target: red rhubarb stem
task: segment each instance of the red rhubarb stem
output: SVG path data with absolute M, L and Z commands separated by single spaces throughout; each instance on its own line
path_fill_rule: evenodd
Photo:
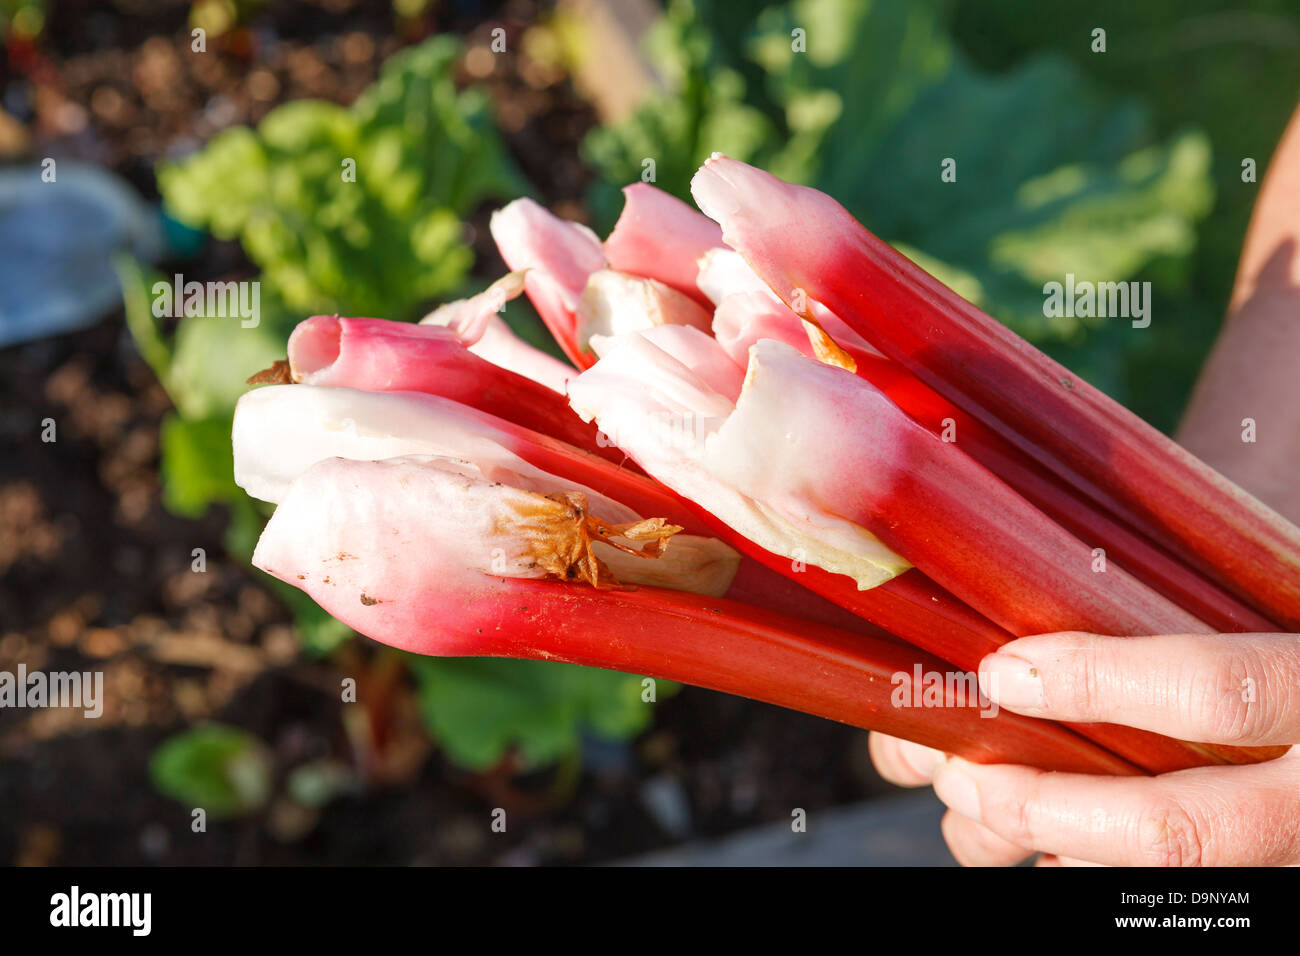
M 808 299 L 820 301 L 889 358 L 1085 494 L 1104 488 L 1112 496 L 1117 516 L 1285 626 L 1300 630 L 1300 530 L 1126 409 L 1036 349 L 867 231 L 839 204 L 815 190 L 793 186 L 742 163 L 715 156 L 698 174 L 692 188 L 703 210 L 722 224 L 725 238 L 786 303 L 808 315 Z
M 1064 483 L 999 435 L 965 413 L 895 363 L 851 347 L 845 347 L 857 363 L 857 374 L 876 385 L 912 418 L 938 436 L 950 433 L 956 444 L 1077 538 L 1105 549 L 1107 558 L 1217 630 L 1228 632 L 1270 632 L 1278 629 L 1278 625 L 1118 520 L 1092 500 Z
M 981 659 L 1016 638 L 948 593 L 915 568 L 875 588 L 860 591 L 851 579 L 810 565 L 796 571 L 789 560 L 767 552 L 714 519 L 710 521 L 714 533 L 751 558 L 784 575 L 796 578 L 804 587 L 906 641 L 971 673 L 977 672 Z M 1222 763 L 1251 763 L 1279 756 L 1284 748 L 1247 749 L 1196 744 L 1112 723 L 1066 724 L 1076 732 L 1154 774 Z
M 592 590 L 540 581 L 521 590 L 519 607 L 503 612 L 492 653 L 556 659 L 660 677 L 748 697 L 911 740 L 981 762 L 1017 762 L 1048 769 L 1125 774 L 1135 772 L 1130 764 L 1065 729 L 1004 712 L 990 719 L 946 692 L 943 706 L 922 710 L 894 705 L 897 675 L 951 674 L 951 665 L 915 649 L 781 617 L 743 605 L 648 588 L 597 597 Z
M 947 687 L 941 706 L 919 708 L 910 684 L 916 674 L 949 676 L 952 666 L 914 648 L 817 625 L 730 601 L 647 587 L 631 591 L 600 592 L 584 585 L 517 580 L 487 583 L 476 599 L 473 621 L 439 621 L 425 632 L 429 640 L 404 647 L 421 654 L 465 654 L 555 660 L 666 679 L 755 699 L 859 727 L 883 732 L 983 763 L 1019 763 L 1050 770 L 1132 775 L 1138 768 L 1059 725 L 1004 712 L 981 718 L 978 706 L 960 700 Z M 377 640 L 389 640 L 384 631 L 368 632 L 364 606 L 346 601 L 347 623 Z M 905 679 L 907 706 L 896 706 L 895 694 Z

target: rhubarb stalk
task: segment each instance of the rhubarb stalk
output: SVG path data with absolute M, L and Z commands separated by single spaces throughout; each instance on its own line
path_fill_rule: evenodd
M 572 362 L 580 368 L 588 367 L 595 359 L 580 347 L 576 334 L 577 315 L 581 295 L 591 274 L 608 266 L 599 239 L 586 226 L 560 219 L 531 199 L 520 198 L 491 215 L 490 230 L 504 261 L 511 270 L 525 272 L 526 293 L 551 333 Z
M 716 223 L 679 199 L 647 183 L 635 183 L 623 189 L 625 205 L 613 230 L 603 244 L 604 253 L 612 269 L 657 280 L 691 297 L 704 306 L 709 300 L 697 284 L 699 259 L 711 250 L 723 248 L 722 233 Z
M 676 680 L 748 697 L 903 737 L 981 762 L 1013 762 L 1062 771 L 1131 774 L 1137 769 L 1057 725 L 1004 712 L 992 717 L 947 688 L 935 707 L 910 707 L 914 674 L 945 673 L 945 664 L 914 649 L 814 625 L 727 601 L 649 586 L 619 590 L 591 563 L 592 517 L 579 503 L 485 481 L 464 464 L 424 457 L 374 462 L 327 459 L 296 479 L 260 539 L 253 563 L 308 593 L 336 618 L 379 641 L 419 654 L 505 656 L 557 660 Z
M 665 325 L 689 326 L 707 332 L 712 324 L 712 314 L 689 296 L 658 280 L 611 270 L 600 270 L 590 275 L 580 300 L 575 335 L 579 346 L 585 354 L 592 351 L 590 343 L 593 336 L 615 336 Z
M 1008 622 L 1016 634 L 1073 628 L 1118 633 L 1205 632 L 1206 626 L 1117 568 L 1095 574 L 1090 549 L 1041 514 L 975 462 L 913 422 L 877 390 L 846 372 L 811 360 L 772 340 L 755 345 L 744 389 L 734 406 L 708 388 L 683 365 L 637 336 L 622 338 L 596 366 L 570 383 L 571 400 L 583 416 L 594 416 L 649 473 L 731 527 L 731 544 L 896 635 L 969 669 L 1013 636 L 972 609 L 971 605 Z M 1226 760 L 1253 760 L 1275 755 L 1204 747 L 1099 724 L 1082 730 L 1155 773 Z M 901 562 L 883 579 L 888 561 L 846 562 L 845 554 L 880 554 L 882 544 L 923 561 L 920 570 L 960 593 L 957 598 Z M 845 524 L 857 529 L 860 538 L 850 546 Z M 686 424 L 665 430 L 662 417 Z M 1105 621 L 1105 628 L 1080 622 Z
M 943 440 L 953 442 L 1077 538 L 1104 549 L 1106 558 L 1219 631 L 1272 632 L 1279 626 L 1143 537 L 1084 495 L 1065 484 L 1028 456 L 939 395 L 896 363 L 850 345 L 843 346 L 856 363 L 856 374 L 875 385 L 907 414 Z M 750 347 L 764 337 L 781 341 L 812 358 L 814 352 L 797 316 L 769 292 L 726 295 L 717 306 L 713 329 L 718 341 L 734 361 L 746 362 Z
M 952 443 L 945 443 L 908 417 L 876 387 L 846 371 L 810 359 L 778 342 L 763 339 L 752 348 L 744 388 L 735 403 L 711 390 L 687 368 L 639 336 L 628 336 L 592 369 L 570 382 L 570 399 L 581 416 L 594 419 L 644 469 L 765 548 L 852 577 L 860 588 L 873 588 L 914 564 L 946 590 L 1016 635 L 1071 629 L 1123 634 L 1207 632 L 1211 629 L 1116 566 L 1099 573 L 1091 548 L 1061 528 Z M 681 423 L 673 433 L 656 426 L 664 415 Z
M 450 328 L 465 347 L 486 361 L 544 385 L 554 391 L 564 395 L 567 382 L 577 373 L 575 368 L 543 352 L 521 339 L 498 314 L 505 304 L 523 291 L 525 283 L 525 273 L 509 273 L 478 295 L 442 305 L 421 320 L 420 325 L 438 325 Z
M 1039 351 L 869 233 L 830 197 L 808 188 L 791 185 L 743 163 L 715 155 L 696 175 L 691 189 L 702 210 L 722 225 L 725 241 L 739 252 L 774 292 L 806 319 L 814 319 L 805 301 L 820 301 L 892 360 L 1082 492 L 1094 496 L 1133 527 L 1289 628 L 1300 629 L 1300 530 L 1162 434 Z
M 300 322 L 288 340 L 288 380 L 312 385 L 337 386 L 377 391 L 415 391 L 442 396 L 541 432 L 621 463 L 624 455 L 598 440 L 596 429 L 583 423 L 569 410 L 564 396 L 537 382 L 486 361 L 467 349 L 452 328 L 373 319 L 318 316 Z

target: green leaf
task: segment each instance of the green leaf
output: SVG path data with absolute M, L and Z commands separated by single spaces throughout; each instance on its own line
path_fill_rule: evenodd
M 126 324 L 143 358 L 166 388 L 172 361 L 172 350 L 166 342 L 158 320 L 153 314 L 151 289 L 154 281 L 160 277 L 129 255 L 119 254 L 114 260 L 114 266 L 123 293 Z
M 230 419 L 223 416 L 200 419 L 187 419 L 169 412 L 162 421 L 160 432 L 160 454 L 164 504 L 172 513 L 191 518 L 201 518 L 213 503 L 234 501 L 244 497 L 244 492 L 234 483 Z
M 257 811 L 266 803 L 271 791 L 271 764 L 267 748 L 253 735 L 239 728 L 216 724 L 207 724 L 184 732 L 169 739 L 155 752 L 150 761 L 150 775 L 155 787 L 163 794 L 191 808 L 203 808 L 209 816 L 219 818 L 243 815 Z
M 954 54 L 941 29 L 945 4 L 920 0 L 800 0 L 785 7 L 768 9 L 760 17 L 749 47 L 750 56 L 766 70 L 769 93 L 782 106 L 791 135 L 772 167 L 777 175 L 813 182 L 842 199 L 836 190 L 839 177 L 860 175 L 892 123 L 907 113 L 920 93 L 935 84 L 950 68 Z M 792 31 L 804 30 L 806 52 L 795 52 Z
M 174 343 L 174 356 L 167 382 L 169 392 L 177 406 L 187 418 L 204 418 L 216 415 L 229 415 L 240 395 L 249 390 L 246 378 L 285 356 L 286 338 L 278 322 L 261 322 L 255 327 L 243 327 L 239 318 L 196 316 L 180 320 Z M 226 419 L 226 441 L 229 445 L 229 419 Z
M 472 265 L 472 254 L 464 242 L 462 219 L 486 198 L 511 198 L 528 190 L 496 132 L 482 92 L 457 90 L 453 73 L 460 46 L 452 37 L 440 36 L 391 58 L 378 79 L 350 109 L 317 100 L 292 101 L 269 112 L 256 130 L 243 128 L 222 133 L 197 155 L 159 168 L 159 183 L 166 205 L 178 219 L 226 238 L 239 238 L 247 254 L 262 270 L 263 294 L 296 314 L 327 312 L 404 319 L 414 317 L 426 302 L 456 290 Z
M 451 36 L 441 36 L 391 57 L 376 83 L 360 97 L 352 110 L 360 125 L 364 156 L 387 207 L 396 212 L 413 210 L 424 197 L 435 196 L 459 217 L 467 214 L 486 196 L 511 197 L 531 192 L 528 185 L 508 157 L 491 118 L 487 96 L 480 90 L 457 91 L 450 79 L 461 45 Z
M 831 152 L 817 180 L 881 236 L 908 245 L 973 277 L 983 290 L 983 307 L 1033 340 L 1079 340 L 1088 322 L 1071 318 L 1045 318 L 1042 285 L 1071 273 L 1079 280 L 1126 281 L 1160 258 L 1188 256 L 1194 243 L 1194 223 L 1210 207 L 1209 152 L 1205 137 L 1191 132 L 1162 147 L 1143 146 L 1145 120 L 1133 103 L 1108 108 L 1072 67 L 1060 58 L 1033 60 L 1000 77 L 984 76 L 958 60 L 943 80 L 919 96 L 909 110 L 890 125 L 881 140 L 852 149 L 854 155 L 869 157 L 863 165 L 850 168 Z M 941 163 L 955 159 L 956 182 L 939 183 Z
M 577 750 L 584 731 L 608 738 L 623 739 L 644 730 L 652 717 L 653 705 L 642 701 L 642 677 L 555 662 L 488 658 L 413 658 L 409 659 L 418 683 L 422 712 L 431 734 L 440 741 L 450 758 L 467 767 L 482 769 L 496 764 L 511 748 L 518 748 L 527 763 L 537 765 L 551 763 Z M 656 690 L 658 696 L 676 692 L 676 685 L 658 680 Z
M 170 212 L 180 221 L 190 226 L 206 228 L 221 240 L 237 238 L 251 214 L 264 201 L 269 176 L 267 155 L 256 134 L 246 127 L 236 127 L 221 132 L 208 143 L 203 150 L 181 163 L 167 163 L 159 167 L 157 174 L 159 188 Z

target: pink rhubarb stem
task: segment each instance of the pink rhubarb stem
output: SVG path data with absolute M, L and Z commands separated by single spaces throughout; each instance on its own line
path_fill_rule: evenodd
M 235 413 L 233 433 L 236 482 L 255 497 L 278 503 L 294 479 L 318 462 L 328 458 L 371 460 L 418 454 L 441 455 L 466 459 L 482 457 L 484 450 L 497 450 L 497 462 L 507 467 L 514 458 L 566 482 L 598 492 L 643 516 L 663 518 L 702 538 L 718 537 L 689 504 L 647 477 L 566 443 L 440 396 L 407 392 L 373 393 L 351 389 L 295 385 L 260 388 L 241 397 Z M 887 632 L 751 559 L 741 556 L 725 593 L 727 598 L 835 627 L 895 640 Z
M 578 373 L 576 369 L 533 346 L 519 337 L 499 314 L 507 302 L 523 291 L 526 279 L 525 273 L 509 273 L 474 297 L 443 304 L 421 320 L 420 325 L 436 325 L 448 327 L 470 351 L 493 364 L 511 371 L 544 385 L 563 395 L 568 381 Z
M 441 396 L 552 436 L 621 464 L 626 457 L 618 450 L 600 442 L 596 428 L 582 421 L 571 411 L 564 396 L 542 384 L 484 360 L 467 349 L 451 328 L 366 318 L 315 316 L 298 324 L 287 343 L 292 380 L 312 385 L 339 386 L 374 391 L 412 391 Z
M 506 264 L 513 271 L 526 273 L 525 291 L 551 333 L 571 361 L 579 368 L 590 367 L 595 357 L 583 350 L 577 336 L 577 316 L 580 298 L 590 275 L 607 267 L 606 258 L 599 239 L 586 226 L 561 219 L 530 199 L 521 197 L 494 213 L 490 225 L 491 233 Z
M 619 219 L 602 246 L 610 268 L 660 281 L 690 296 L 703 306 L 712 304 L 697 285 L 700 259 L 711 250 L 723 247 L 721 230 L 714 222 L 677 198 L 647 183 L 635 183 L 623 189 L 625 204 Z
M 1059 526 L 954 443 L 946 443 L 909 417 L 879 389 L 844 370 L 812 361 L 777 343 L 762 342 L 752 350 L 750 376 L 768 365 L 779 382 L 801 380 L 814 395 L 800 396 L 798 407 L 807 415 L 830 415 L 852 439 L 835 457 L 834 474 L 854 477 L 821 490 L 837 513 L 851 518 L 970 606 L 1019 636 L 1051 631 L 1080 630 L 1122 635 L 1208 632 L 1212 629 L 1117 566 L 1099 567 L 1092 548 Z

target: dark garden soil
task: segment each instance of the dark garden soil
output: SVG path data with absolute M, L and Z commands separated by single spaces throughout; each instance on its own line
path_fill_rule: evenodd
M 223 556 L 223 513 L 196 522 L 170 515 L 160 501 L 157 427 L 170 402 L 132 346 L 120 313 L 89 329 L 0 352 L 0 669 L 103 670 L 107 704 L 98 722 L 61 709 L 0 711 L 0 863 L 43 864 L 465 864 L 605 861 L 661 847 L 685 838 L 715 835 L 868 796 L 885 788 L 868 765 L 863 732 L 723 695 L 690 689 L 658 705 L 654 728 L 626 747 L 592 741 L 580 765 L 520 776 L 509 762 L 488 774 L 453 767 L 422 734 L 407 681 L 378 646 L 358 640 L 337 660 L 313 660 L 300 652 L 287 614 L 250 569 Z M 209 57 L 189 58 L 188 4 L 137 0 L 53 3 L 38 53 L 9 50 L 4 66 L 4 109 L 28 130 L 29 153 L 97 161 L 122 175 L 152 201 L 154 160 L 188 151 L 225 126 L 256 121 L 278 102 L 311 95 L 348 103 L 374 78 L 383 57 L 437 29 L 485 42 L 492 25 L 518 33 L 538 15 L 533 3 L 438 3 L 439 16 L 395 30 L 390 0 L 268 3 L 251 28 L 224 37 Z M 158 794 L 149 783 L 148 760 L 161 740 L 209 718 L 249 729 L 269 745 L 279 788 L 265 811 L 192 833 L 188 808 Z M 511 151 L 547 201 L 580 218 L 587 177 L 576 144 L 594 119 L 565 80 L 510 58 L 485 79 Z M 288 768 L 308 763 L 362 771 L 363 786 L 314 809 L 288 797 L 282 782 Z M 385 705 L 361 728 L 341 711 L 337 676 L 342 666 L 384 690 Z M 251 270 L 236 245 L 213 243 L 185 270 L 204 278 Z M 512 825 L 497 835 L 486 825 L 492 808 L 506 807 Z M 480 239 L 480 271 L 487 275 L 501 265 Z M 206 549 L 207 574 L 189 571 L 194 548 Z M 57 442 L 40 441 L 45 418 L 57 421 Z

